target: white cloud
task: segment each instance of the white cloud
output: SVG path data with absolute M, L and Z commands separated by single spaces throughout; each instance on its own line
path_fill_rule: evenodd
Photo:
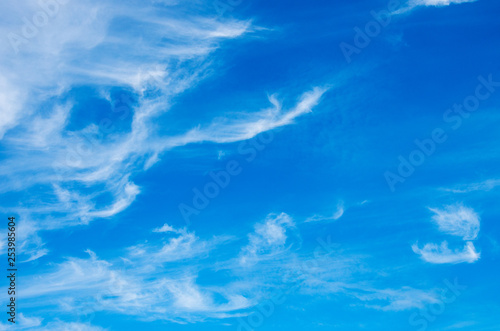
M 427 304 L 439 302 L 438 297 L 433 291 L 427 291 L 416 289 L 409 287 L 403 287 L 399 289 L 369 289 L 367 294 L 360 292 L 354 295 L 363 301 L 372 302 L 366 304 L 366 307 L 384 311 L 402 311 L 417 308 L 422 308 Z
M 207 75 L 210 62 L 209 56 L 224 39 L 238 38 L 250 30 L 250 21 L 206 19 L 184 7 L 186 15 L 179 19 L 177 5 L 169 6 L 141 3 L 85 0 L 73 1 L 59 7 L 45 26 L 37 29 L 37 34 L 14 46 L 0 49 L 0 140 L 7 129 L 17 125 L 2 141 L 12 154 L 0 167 L 0 177 L 7 179 L 2 191 L 25 189 L 36 184 L 45 185 L 45 194 L 68 199 L 56 201 L 48 210 L 59 214 L 56 222 L 42 222 L 52 229 L 71 224 L 85 223 L 95 218 L 110 217 L 122 211 L 132 203 L 140 190 L 132 181 L 126 180 L 150 151 L 145 143 L 150 133 L 148 122 L 155 116 L 169 109 L 170 99 L 196 84 Z M 95 122 L 77 130 L 68 130 L 67 125 L 76 105 L 70 101 L 62 101 L 73 88 L 80 85 L 94 86 L 105 97 L 114 86 L 130 90 L 139 98 L 138 103 L 126 105 L 128 116 L 132 121 L 131 130 L 106 136 Z M 23 17 L 30 17 L 44 9 L 35 2 L 10 4 L 3 1 L 0 5 L 0 35 L 23 34 Z M 94 185 L 94 197 L 82 197 L 76 184 Z M 101 207 L 96 206 L 94 199 L 110 193 L 112 197 Z M 123 29 L 116 23 L 127 19 L 130 29 Z M 145 96 L 146 91 L 157 91 L 154 97 Z M 116 100 L 107 99 L 112 105 Z
M 412 245 L 412 250 L 424 260 L 428 262 L 438 264 L 472 263 L 476 261 L 480 258 L 480 254 L 476 252 L 474 245 L 471 241 L 477 238 L 480 228 L 480 219 L 478 215 L 472 208 L 466 207 L 460 204 L 448 205 L 441 209 L 428 208 L 435 214 L 432 217 L 433 222 L 437 224 L 439 229 L 443 233 L 461 237 L 466 243 L 461 251 L 457 249 L 453 250 L 449 249 L 447 241 L 443 241 L 440 245 L 432 243 L 425 244 L 423 248 L 419 248 L 418 243 Z
M 252 138 L 260 133 L 293 123 L 294 119 L 311 111 L 319 103 L 321 98 L 328 89 L 317 87 L 302 94 L 294 107 L 285 111 L 282 108 L 281 104 L 274 95 L 268 98 L 273 107 L 265 109 L 260 111 L 243 114 L 236 114 L 228 119 L 228 117 L 215 119 L 208 127 L 197 127 L 180 136 L 166 138 L 160 146 L 160 150 L 169 149 L 191 143 L 207 142 L 224 143 L 228 143 L 235 142 Z
M 108 330 L 98 326 L 91 325 L 90 323 L 67 322 L 57 321 L 55 322 L 49 322 L 45 327 L 35 329 L 35 331 L 105 331 Z
M 412 10 L 419 7 L 428 7 L 430 6 L 435 7 L 439 7 L 448 6 L 452 4 L 470 3 L 478 1 L 476 0 L 410 0 L 405 6 L 399 9 L 391 14 L 396 15 L 410 12 Z
M 198 286 L 194 284 L 192 279 L 185 282 L 179 282 L 172 284 L 168 285 L 168 290 L 174 295 L 174 299 L 177 306 L 187 309 L 192 310 L 206 310 L 209 303 L 206 295 L 202 294 Z
M 109 286 L 109 282 L 111 273 L 109 268 L 110 264 L 97 258 L 93 252 L 89 251 L 90 259 L 85 259 L 71 258 L 59 265 L 55 272 L 38 276 L 37 279 L 44 282 L 45 286 L 41 287 L 36 283 L 31 282 L 27 284 L 21 296 L 27 298 L 36 297 L 49 294 L 56 295 L 62 292 L 70 291 L 77 295 L 81 295 L 81 291 L 92 291 L 96 289 Z
M 41 229 L 53 229 L 89 222 L 96 218 L 112 217 L 124 210 L 134 202 L 141 190 L 133 179 L 134 175 L 149 168 L 160 160 L 160 154 L 186 144 L 205 142 L 226 143 L 249 139 L 264 131 L 293 123 L 294 119 L 311 111 L 319 102 L 326 89 L 314 88 L 300 96 L 297 105 L 283 111 L 275 96 L 269 97 L 273 107 L 246 113 L 230 113 L 202 124 L 193 122 L 184 132 L 173 136 L 160 135 L 155 129 L 155 122 L 171 108 L 174 98 L 212 74 L 214 53 L 225 40 L 240 38 L 254 30 L 253 22 L 231 19 L 207 18 L 194 7 L 181 2 L 163 3 L 148 1 L 142 3 L 86 0 L 70 2 L 60 6 L 48 23 L 35 36 L 20 44 L 17 54 L 13 46 L 0 49 L 0 138 L 9 156 L 0 164 L 1 193 L 23 190 L 38 184 L 37 195 L 32 197 L 38 207 L 23 211 L 41 220 Z M 107 133 L 100 122 L 87 123 L 82 127 L 68 129 L 78 105 L 70 93 L 76 86 L 91 86 L 114 112 L 120 100 L 111 94 L 112 88 L 122 88 L 137 99 L 121 106 L 127 127 Z M 0 2 L 0 35 L 22 34 L 22 17 L 31 17 L 42 9 L 34 2 L 12 3 Z M 119 23 L 126 21 L 129 26 L 123 30 Z M 83 188 L 92 188 L 93 194 L 89 196 Z
M 35 327 L 40 326 L 43 320 L 42 318 L 34 317 L 28 317 L 23 314 L 24 313 L 19 313 L 18 319 L 20 320 L 18 321 L 22 328 L 31 328 Z
M 500 180 L 498 179 L 489 179 L 484 181 L 470 184 L 462 185 L 456 187 L 451 189 L 445 189 L 443 190 L 448 191 L 454 193 L 467 193 L 477 191 L 490 191 L 494 189 L 499 186 L 500 186 Z
M 467 242 L 464 246 L 462 251 L 456 250 L 453 251 L 448 248 L 448 243 L 445 241 L 439 245 L 431 243 L 425 244 L 423 248 L 419 248 L 417 243 L 412 246 L 412 250 L 417 254 L 421 256 L 421 258 L 427 262 L 437 264 L 443 264 L 472 263 L 476 261 L 480 258 L 480 253 L 477 253 L 474 246 L 472 242 Z
M 184 229 L 179 230 L 167 225 L 157 228 L 166 238 L 129 247 L 124 256 L 105 261 L 89 250 L 89 258 L 70 258 L 61 263 L 52 265 L 52 271 L 27 278 L 20 299 L 29 300 L 33 307 L 58 307 L 60 316 L 77 311 L 86 315 L 89 306 L 92 312 L 112 312 L 149 320 L 163 320 L 178 323 L 186 323 L 202 321 L 208 318 L 219 319 L 246 316 L 250 310 L 277 290 L 285 288 L 283 295 L 293 295 L 292 290 L 302 295 L 344 295 L 356 299 L 366 307 L 387 311 L 397 311 L 420 307 L 434 300 L 434 293 L 407 287 L 393 289 L 381 288 L 365 281 L 357 281 L 355 276 L 365 274 L 367 278 L 372 279 L 373 272 L 364 264 L 362 256 L 348 255 L 328 238 L 316 241 L 316 247 L 303 251 L 289 249 L 299 238 L 298 230 L 288 214 L 271 214 L 263 221 L 256 223 L 252 232 L 248 236 L 248 243 L 242 247 L 239 256 L 233 256 L 222 246 L 233 238 L 225 236 L 202 239 Z M 218 279 L 216 286 L 205 279 L 203 283 L 197 281 L 201 271 L 205 273 L 216 272 L 227 276 Z M 49 322 L 39 330 L 58 329 L 60 321 Z M 93 326 L 74 323 L 62 326 L 70 330 Z
M 417 6 L 447 6 L 451 4 L 458 4 L 463 3 L 474 2 L 478 0 L 412 0 L 411 2 L 410 0 L 410 5 Z
M 38 330 L 40 329 L 36 327 L 39 327 L 42 323 L 43 319 L 42 318 L 34 317 L 30 317 L 26 316 L 22 313 L 18 313 L 16 317 L 16 324 L 12 324 L 9 322 L 6 324 L 0 322 L 0 331 L 7 330 Z
M 454 323 L 442 329 L 445 330 L 450 330 L 463 329 L 467 327 L 471 327 L 478 324 L 478 322 L 476 321 L 460 321 L 462 322 Z
M 58 320 L 50 322 L 44 325 L 42 325 L 43 318 L 33 317 L 26 317 L 23 313 L 19 313 L 17 316 L 16 324 L 14 325 L 0 323 L 0 331 L 15 330 L 20 330 L 43 331 L 104 331 L 108 330 L 101 327 L 92 325 L 89 323 L 69 322 L 65 322 Z
M 240 254 L 240 265 L 252 265 L 256 263 L 261 259 L 266 259 L 271 258 L 278 254 L 283 253 L 286 247 L 288 236 L 295 228 L 295 224 L 288 214 L 282 213 L 278 215 L 271 214 L 261 223 L 257 223 L 255 226 L 254 232 L 248 235 L 248 239 L 249 243 L 242 250 Z
M 49 250 L 45 248 L 45 244 L 42 240 L 38 233 L 40 228 L 36 223 L 27 216 L 21 215 L 21 216 L 17 224 L 17 237 L 18 243 L 17 243 L 19 250 L 20 256 L 24 257 L 19 262 L 30 262 L 38 259 L 48 254 Z
M 208 241 L 201 240 L 193 234 L 180 230 L 181 234 L 162 245 L 149 243 L 130 247 L 126 256 L 110 261 L 99 259 L 93 251 L 87 251 L 89 258 L 70 258 L 59 264 L 55 264 L 52 271 L 31 277 L 25 284 L 21 299 L 28 300 L 36 307 L 58 306 L 61 313 L 77 311 L 85 312 L 89 306 L 92 312 L 107 311 L 156 320 L 167 320 L 179 323 L 199 320 L 207 317 L 220 318 L 231 317 L 234 311 L 246 308 L 251 304 L 241 293 L 242 289 L 230 283 L 223 287 L 200 285 L 196 283 L 197 273 L 203 263 L 203 258 L 219 244 L 225 243 L 221 236 Z M 191 263 L 185 264 L 181 268 L 174 262 L 191 259 Z M 39 286 L 40 282 L 45 283 L 43 287 Z
M 153 229 L 153 232 L 164 233 L 172 232 L 175 233 L 179 233 L 179 230 L 177 230 L 171 226 L 165 223 L 162 227 Z
M 344 202 L 340 200 L 337 204 L 336 209 L 332 216 L 330 216 L 314 215 L 308 218 L 307 218 L 305 222 L 312 222 L 325 221 L 336 220 L 342 217 L 344 213 L 345 209 Z
M 480 219 L 478 214 L 471 208 L 460 205 L 451 205 L 446 207 L 443 209 L 437 209 L 429 208 L 435 215 L 432 216 L 432 220 L 438 225 L 440 231 L 449 234 L 462 237 L 465 240 L 472 240 L 476 239 L 480 229 Z
M 12 127 L 15 126 L 20 116 L 20 112 L 21 108 L 19 105 L 19 100 L 23 98 L 21 98 L 21 92 L 13 88 L 8 82 L 6 78 L 0 73 L 0 140 L 2 139 L 6 131 Z
M 154 245 L 149 243 L 136 245 L 129 248 L 130 257 L 139 259 L 150 265 L 157 265 L 168 262 L 178 261 L 195 257 L 200 258 L 207 256 L 209 252 L 219 245 L 224 243 L 231 238 L 225 236 L 219 237 L 215 237 L 210 240 L 200 240 L 194 233 L 183 230 L 179 230 L 175 232 L 178 236 L 170 238 L 161 245 Z

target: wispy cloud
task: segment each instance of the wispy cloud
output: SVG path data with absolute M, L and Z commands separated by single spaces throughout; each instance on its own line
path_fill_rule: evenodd
M 33 329 L 35 331 L 104 331 L 109 330 L 104 328 L 87 323 L 69 322 L 57 321 L 55 322 L 50 322 L 46 325 L 42 327 Z
M 16 125 L 18 120 L 21 115 L 20 113 L 21 107 L 17 105 L 21 92 L 16 90 L 10 85 L 5 77 L 0 76 L 0 140 L 2 139 L 6 131 Z
M 409 287 L 403 287 L 399 289 L 372 289 L 370 293 L 366 294 L 361 292 L 355 295 L 362 301 L 367 301 L 366 307 L 384 311 L 400 311 L 409 310 L 415 308 L 422 308 L 426 304 L 438 302 L 437 295 L 434 291 L 430 290 L 429 291 L 421 290 Z
M 368 308 L 389 311 L 397 311 L 420 307 L 434 300 L 434 292 L 416 289 L 411 287 L 391 288 L 375 286 L 373 282 L 357 280 L 355 276 L 364 274 L 368 279 L 373 272 L 365 264 L 362 257 L 345 253 L 328 240 L 317 242 L 318 247 L 302 251 L 299 229 L 288 213 L 270 214 L 262 221 L 255 223 L 253 231 L 247 235 L 247 243 L 235 255 L 223 253 L 225 245 L 236 242 L 231 236 L 223 235 L 207 239 L 200 238 L 191 232 L 165 225 L 153 232 L 146 242 L 127 248 L 123 256 L 108 260 L 100 259 L 93 251 L 87 251 L 89 258 L 69 258 L 64 262 L 52 265 L 52 270 L 27 279 L 20 297 L 43 311 L 44 307 L 58 307 L 61 314 L 78 310 L 84 312 L 89 306 L 95 311 L 106 311 L 154 320 L 164 320 L 178 323 L 195 322 L 208 318 L 221 319 L 247 315 L 250 308 L 255 306 L 274 291 L 290 286 L 303 295 L 339 295 L 357 299 L 359 303 Z M 197 282 L 201 271 L 207 273 L 225 271 L 226 277 L 218 280 L 217 285 Z M 214 264 L 213 259 L 221 261 Z
M 200 269 L 207 268 L 208 264 L 202 262 L 217 245 L 223 243 L 217 238 L 207 241 L 201 240 L 192 233 L 179 230 L 180 234 L 162 245 L 156 242 L 130 247 L 125 256 L 109 261 L 101 259 L 92 251 L 87 251 L 89 258 L 70 258 L 63 262 L 55 265 L 52 271 L 38 275 L 26 283 L 24 291 L 20 297 L 38 307 L 57 306 L 62 313 L 78 309 L 82 311 L 89 307 L 94 311 L 109 311 L 156 320 L 167 320 L 180 323 L 199 320 L 206 317 L 223 318 L 232 316 L 231 312 L 246 308 L 251 304 L 241 292 L 241 286 L 229 284 L 224 287 L 197 285 L 197 274 Z M 174 262 L 189 261 L 189 265 L 179 268 Z M 44 287 L 38 286 L 39 282 L 44 282 Z
M 443 264 L 472 263 L 476 261 L 480 258 L 480 253 L 477 253 L 474 246 L 472 242 L 467 242 L 464 246 L 462 250 L 452 250 L 448 248 L 448 243 L 445 241 L 439 245 L 432 243 L 425 244 L 423 248 L 419 248 L 418 244 L 413 244 L 412 249 L 416 254 L 420 255 L 422 259 L 428 262 L 436 264 Z
M 129 248 L 129 258 L 137 259 L 146 262 L 149 266 L 160 265 L 163 263 L 177 261 L 195 257 L 200 258 L 208 256 L 208 253 L 219 245 L 223 244 L 232 239 L 227 236 L 217 236 L 209 240 L 202 240 L 196 236 L 193 232 L 189 232 L 183 229 L 179 230 L 172 229 L 172 231 L 161 231 L 164 233 L 174 233 L 178 236 L 174 236 L 165 241 L 160 245 L 155 245 L 150 243 L 140 244 Z
M 272 258 L 276 255 L 282 253 L 287 249 L 287 239 L 290 234 L 295 228 L 295 224 L 289 215 L 282 213 L 278 215 L 270 215 L 261 223 L 257 223 L 255 226 L 255 231 L 247 236 L 249 243 L 241 250 L 240 257 L 240 264 L 245 266 L 256 264 L 259 260 Z
M 499 186 L 500 186 L 500 180 L 498 179 L 489 179 L 484 181 L 475 183 L 460 185 L 457 186 L 453 188 L 449 188 L 443 189 L 443 190 L 454 193 L 466 193 L 478 191 L 490 191 L 494 189 Z
M 161 227 L 153 229 L 153 232 L 162 233 L 169 233 L 167 232 L 179 233 L 179 230 L 176 229 L 166 223 Z
M 339 201 L 337 204 L 335 212 L 330 216 L 316 215 L 310 216 L 312 217 L 307 218 L 305 222 L 310 222 L 329 221 L 336 220 L 342 217 L 344 213 L 345 209 L 345 206 L 343 201 Z
M 476 2 L 478 0 L 410 0 L 406 5 L 391 14 L 396 15 L 406 13 L 418 7 L 428 7 L 430 6 L 435 7 L 439 7 L 448 6 L 453 4 L 457 4 L 466 3 Z
M 90 0 L 82 2 L 72 1 L 59 8 L 57 13 L 38 35 L 20 44 L 16 52 L 9 48 L 0 49 L 0 137 L 8 156 L 0 165 L 1 193 L 24 190 L 35 185 L 39 188 L 30 205 L 5 207 L 8 212 L 21 212 L 29 217 L 41 219 L 39 231 L 87 223 L 97 218 L 113 217 L 130 206 L 142 191 L 134 179 L 135 175 L 148 169 L 160 160 L 160 156 L 173 148 L 203 142 L 228 143 L 249 139 L 262 132 L 293 123 L 297 117 L 312 111 L 328 88 L 314 87 L 297 97 L 297 103 L 285 110 L 275 94 L 268 97 L 272 107 L 241 113 L 227 113 L 224 118 L 215 118 L 205 123 L 192 123 L 182 134 L 161 135 L 154 124 L 168 112 L 177 96 L 196 86 L 213 72 L 215 51 L 223 46 L 224 41 L 242 37 L 255 31 L 251 21 L 207 17 L 192 7 L 176 2 L 166 4 L 148 0 L 148 5 L 129 2 L 119 4 L 109 1 L 99 2 Z M 75 90 L 86 85 L 110 111 L 101 122 L 83 116 L 81 125 L 75 125 L 73 116 L 81 105 Z M 0 15 L 20 17 L 41 10 L 36 4 L 15 4 L 1 3 Z M 22 25 L 0 24 L 0 34 L 22 33 Z M 124 106 L 121 97 L 125 94 L 131 96 Z M 119 24 L 125 20 L 128 27 L 125 32 Z
M 2 323 L 0 323 L 0 329 L 1 331 L 6 330 L 11 330 L 15 329 L 24 330 L 41 330 L 38 327 L 42 325 L 42 323 L 43 319 L 38 317 L 29 317 L 22 313 L 18 313 L 17 317 L 17 321 L 15 325 L 11 324 L 9 325 Z
M 22 313 L 17 314 L 17 320 L 15 325 L 8 325 L 0 322 L 0 330 L 4 331 L 16 329 L 17 330 L 45 331 L 104 331 L 109 330 L 98 326 L 92 325 L 90 323 L 70 322 L 64 322 L 59 320 L 51 321 L 47 323 L 43 323 L 44 319 L 39 317 L 31 316 L 26 316 Z
M 39 235 L 38 232 L 40 228 L 34 221 L 27 216 L 25 217 L 23 215 L 18 223 L 17 230 L 18 249 L 23 253 L 24 259 L 20 259 L 19 262 L 23 263 L 33 261 L 38 259 L 48 254 L 49 250 L 45 246 L 45 244 L 42 239 Z
M 461 204 L 447 205 L 440 209 L 434 208 L 428 208 L 433 212 L 432 221 L 438 225 L 438 229 L 445 234 L 461 237 L 466 243 L 461 251 L 457 249 L 453 250 L 449 249 L 447 241 L 443 241 L 440 245 L 433 243 L 427 243 L 421 249 L 416 242 L 412 247 L 413 252 L 419 255 L 423 260 L 431 263 L 440 264 L 472 263 L 476 261 L 480 258 L 480 254 L 476 252 L 474 245 L 471 240 L 477 239 L 480 228 L 480 220 L 479 216 L 472 208 L 466 207 Z
M 442 329 L 445 330 L 453 330 L 462 329 L 466 327 L 471 327 L 477 324 L 479 324 L 475 321 L 464 321 L 456 323 L 455 323 L 444 328 Z
M 463 3 L 474 2 L 478 0 L 412 0 L 411 2 L 410 0 L 410 5 L 417 6 L 447 6 L 451 4 L 458 4 Z
M 211 124 L 206 127 L 197 127 L 180 136 L 174 137 L 167 137 L 160 145 L 159 150 L 169 149 L 191 143 L 209 142 L 222 143 L 229 143 L 249 139 L 254 137 L 260 133 L 293 123 L 294 119 L 311 111 L 320 101 L 327 88 L 316 87 L 311 90 L 303 93 L 299 98 L 295 106 L 290 109 L 283 110 L 281 102 L 278 101 L 277 96 L 273 95 L 269 96 L 269 101 L 273 107 L 254 112 L 234 114 L 228 118 L 216 118 Z
M 191 9 L 181 18 L 176 14 L 182 5 L 150 2 L 151 8 L 142 4 L 88 1 L 82 2 L 72 1 L 59 8 L 40 33 L 12 49 L 8 47 L 0 49 L 0 85 L 2 93 L 0 97 L 0 138 L 10 156 L 0 166 L 0 176 L 5 182 L 2 192 L 25 189 L 37 184 L 45 188 L 45 195 L 51 203 L 47 211 L 30 209 L 39 218 L 49 218 L 53 222 L 43 222 L 44 227 L 55 228 L 71 224 L 85 223 L 95 218 L 110 217 L 122 211 L 132 203 L 141 190 L 130 178 L 132 173 L 144 165 L 144 158 L 151 153 L 146 142 L 151 136 L 149 121 L 169 109 L 173 97 L 196 85 L 209 74 L 210 56 L 225 40 L 240 37 L 251 30 L 251 22 L 227 19 L 223 21 L 205 17 Z M 117 88 L 135 96 L 137 101 L 126 105 L 122 115 L 131 121 L 130 130 L 116 130 L 109 132 L 108 124 L 91 122 L 79 129 L 70 128 L 71 118 L 79 105 L 74 96 L 74 89 L 84 84 L 101 93 L 101 100 L 108 103 L 112 110 L 119 101 L 112 91 Z M 9 16 L 21 18 L 42 10 L 36 3 L 2 4 L 0 8 L 3 22 L 11 22 Z M 23 26 L 12 24 L 0 24 L 0 34 L 22 34 Z M 131 32 L 126 34 L 117 22 L 127 20 Z M 94 187 L 92 196 L 84 194 L 82 185 Z M 95 201 L 95 197 L 101 197 L 101 207 Z M 5 135 L 8 128 L 16 128 Z
M 480 229 L 480 219 L 478 214 L 471 208 L 458 204 L 456 205 L 452 205 L 446 206 L 442 209 L 429 208 L 434 214 L 431 219 L 438 225 L 440 231 L 452 235 L 461 237 L 465 240 L 472 240 L 476 239 Z

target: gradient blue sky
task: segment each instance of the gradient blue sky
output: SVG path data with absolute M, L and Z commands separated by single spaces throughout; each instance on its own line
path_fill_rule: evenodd
M 232 1 L 45 0 L 0 3 L 0 208 L 2 217 L 17 216 L 18 268 L 17 322 L 14 327 L 3 316 L 0 330 L 235 330 L 499 330 L 499 194 L 500 50 L 498 40 L 500 3 L 492 0 L 310 1 Z M 6 222 L 0 238 L 1 251 L 6 255 Z M 0 289 L 4 304 L 8 300 L 5 280 Z

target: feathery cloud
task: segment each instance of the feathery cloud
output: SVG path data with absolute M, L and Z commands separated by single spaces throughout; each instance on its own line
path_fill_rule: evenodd
M 466 193 L 478 191 L 490 191 L 494 189 L 499 186 L 500 186 L 500 180 L 498 179 L 489 179 L 484 181 L 480 182 L 462 185 L 456 186 L 455 188 L 445 189 L 443 190 L 448 191 L 454 193 Z
M 474 2 L 478 0 L 412 0 L 411 2 L 410 0 L 410 5 L 417 6 L 447 6 L 451 4 L 458 4 L 463 3 Z
M 311 111 L 319 102 L 326 89 L 315 87 L 299 96 L 296 106 L 283 110 L 275 95 L 269 98 L 273 107 L 246 113 L 228 113 L 224 119 L 216 118 L 206 123 L 193 123 L 182 133 L 170 136 L 159 134 L 155 123 L 169 111 L 175 98 L 210 76 L 214 65 L 214 52 L 222 46 L 224 41 L 242 37 L 255 31 L 251 21 L 207 17 L 185 3 L 148 1 L 148 7 L 143 3 L 86 0 L 78 2 L 72 1 L 59 6 L 50 21 L 32 37 L 0 50 L 0 138 L 8 156 L 0 166 L 1 193 L 23 190 L 38 185 L 40 192 L 33 196 L 33 205 L 21 208 L 26 215 L 42 220 L 40 230 L 55 229 L 87 223 L 95 219 L 113 217 L 128 208 L 142 191 L 134 179 L 135 175 L 148 169 L 160 160 L 160 155 L 176 147 L 203 142 L 228 143 L 249 139 L 262 132 L 293 123 L 296 118 Z M 85 102 L 77 91 L 83 86 L 88 87 L 108 112 L 100 121 L 83 114 L 77 126 L 73 116 Z M 0 21 L 13 23 L 8 17 L 23 17 L 43 9 L 35 3 L 19 3 L 15 5 L 3 2 L 0 6 Z M 22 34 L 23 25 L 0 23 L 0 35 Z M 128 27 L 125 31 L 119 23 L 125 21 Z M 18 213 L 19 207 L 6 208 Z M 35 200 L 43 194 L 43 201 Z M 179 17 L 179 10 L 186 14 Z
M 441 7 L 448 6 L 453 4 L 457 4 L 466 3 L 476 2 L 478 0 L 409 0 L 406 5 L 391 14 L 395 15 L 407 13 L 418 7 L 430 7 L 428 6 L 437 7 Z
M 287 239 L 290 234 L 295 228 L 295 224 L 289 215 L 282 213 L 278 215 L 271 214 L 261 223 L 257 223 L 255 226 L 254 232 L 248 235 L 248 244 L 240 251 L 240 265 L 252 265 L 256 263 L 261 259 L 271 258 L 278 254 L 282 253 L 286 248 Z
M 336 209 L 332 216 L 330 216 L 314 215 L 308 218 L 307 218 L 305 222 L 312 222 L 327 221 L 336 220 L 342 217 L 344 213 L 345 209 L 345 206 L 343 201 L 339 201 L 337 204 Z
M 452 250 L 448 248 L 448 243 L 445 241 L 439 245 L 432 243 L 425 244 L 423 248 L 419 248 L 418 244 L 413 244 L 412 249 L 416 254 L 420 255 L 423 260 L 430 263 L 439 264 L 443 264 L 472 263 L 477 261 L 480 257 L 480 253 L 477 253 L 474 246 L 472 242 L 467 242 L 464 246 L 462 251 L 456 250 Z
M 478 214 L 471 208 L 459 204 L 446 206 L 443 209 L 439 209 L 429 208 L 434 214 L 431 219 L 438 225 L 440 231 L 452 235 L 461 237 L 465 240 L 472 240 L 476 239 L 480 229 L 480 219 Z

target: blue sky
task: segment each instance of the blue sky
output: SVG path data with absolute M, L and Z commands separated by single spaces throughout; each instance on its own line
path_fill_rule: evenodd
M 499 188 L 498 160 L 500 81 L 498 34 L 500 3 L 489 0 L 317 1 L 144 1 L 44 0 L 0 3 L 0 214 L 17 218 L 18 271 L 17 322 L 13 327 L 4 315 L 0 330 L 330 330 L 499 330 L 498 318 Z M 0 246 L 6 255 L 6 227 L 1 229 Z M 6 281 L 1 286 L 2 302 L 8 302 Z

